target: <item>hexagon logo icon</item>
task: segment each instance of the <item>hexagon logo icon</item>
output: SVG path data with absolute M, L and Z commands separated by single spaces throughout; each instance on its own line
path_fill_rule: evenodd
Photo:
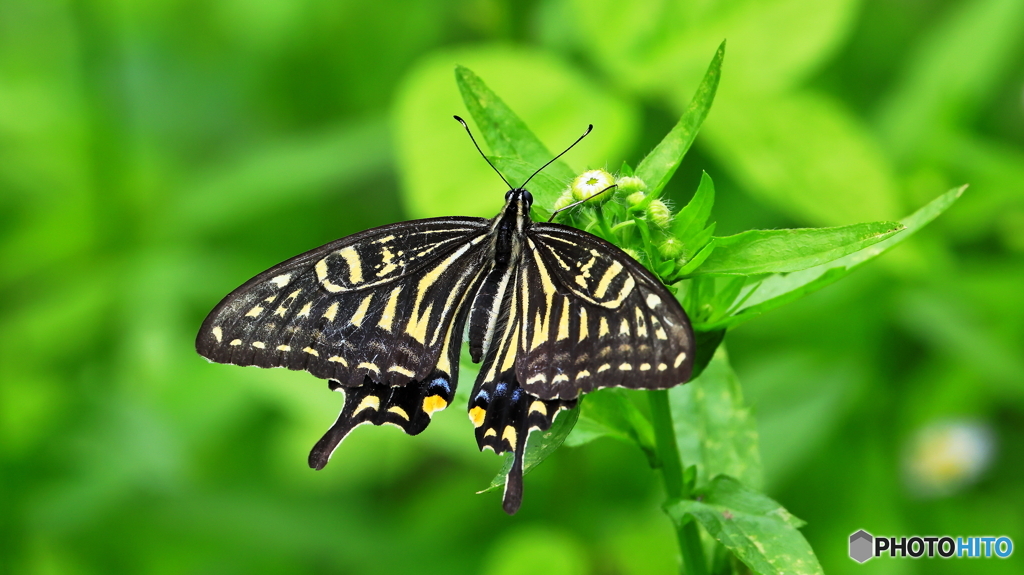
M 863 563 L 873 557 L 873 536 L 862 529 L 850 535 L 849 542 L 849 553 L 851 558 L 859 563 Z

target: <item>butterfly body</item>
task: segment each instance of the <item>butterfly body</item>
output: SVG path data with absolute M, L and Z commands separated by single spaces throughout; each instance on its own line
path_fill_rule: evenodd
M 426 428 L 433 413 L 451 404 L 458 380 L 459 352 L 466 332 L 473 361 L 483 363 L 470 396 L 469 413 L 480 448 L 514 453 L 514 462 L 507 481 L 503 505 L 509 514 L 518 510 L 522 495 L 522 462 L 527 437 L 532 429 L 548 429 L 559 410 L 574 408 L 581 393 L 615 385 L 638 389 L 664 389 L 687 381 L 693 362 L 693 337 L 687 317 L 677 301 L 653 275 L 618 248 L 586 232 L 558 224 L 533 222 L 530 216 L 532 197 L 524 188 L 509 189 L 503 209 L 494 219 L 453 217 L 419 220 L 378 227 L 322 246 L 263 272 L 228 295 L 207 317 L 196 340 L 197 352 L 214 362 L 304 370 L 329 381 L 330 389 L 345 392 L 345 404 L 336 422 L 311 451 L 309 465 L 320 470 L 345 436 L 359 423 L 394 424 L 413 436 Z

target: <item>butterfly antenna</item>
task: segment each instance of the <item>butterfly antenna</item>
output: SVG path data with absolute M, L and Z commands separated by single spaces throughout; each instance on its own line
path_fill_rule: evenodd
M 570 209 L 594 198 L 602 194 L 607 191 L 617 187 L 617 184 L 613 184 L 587 198 L 578 201 L 554 211 L 547 222 L 552 222 L 557 215 L 562 212 Z
M 582 135 L 572 144 L 562 152 L 553 158 L 532 174 L 519 188 L 524 188 L 528 182 L 545 168 L 570 150 L 591 132 L 593 128 L 593 124 L 589 124 L 586 132 Z
M 452 116 L 465 128 L 476 148 L 485 160 L 506 184 L 509 189 L 513 189 L 511 185 L 491 162 L 480 148 L 472 134 L 470 129 L 465 121 L 457 115 Z

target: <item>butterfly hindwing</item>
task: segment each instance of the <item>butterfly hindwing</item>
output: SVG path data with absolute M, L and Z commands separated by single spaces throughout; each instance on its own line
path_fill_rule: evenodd
M 523 388 L 541 398 L 573 399 L 584 393 L 604 387 L 618 386 L 639 389 L 667 388 L 688 381 L 693 361 L 693 336 L 689 321 L 676 299 L 649 271 L 618 248 L 592 235 L 559 224 L 535 224 L 528 233 L 519 280 L 519 311 L 522 321 L 516 371 Z
M 476 439 L 480 449 L 490 449 L 496 453 L 513 452 L 513 463 L 507 475 L 502 508 L 513 515 L 521 505 L 523 489 L 523 462 L 528 435 L 533 429 L 547 430 L 560 410 L 575 408 L 576 400 L 541 399 L 523 389 L 516 378 L 515 359 L 520 330 L 520 317 L 514 313 L 505 313 L 499 318 L 495 327 L 494 340 L 483 362 L 469 401 L 469 417 L 475 428 Z M 514 291 L 508 294 L 508 310 L 516 309 L 520 294 Z
M 342 386 L 362 386 L 364 381 L 395 386 L 427 380 L 438 365 L 450 376 L 452 369 L 443 350 L 453 338 L 452 327 L 479 279 L 487 229 L 486 220 L 475 218 L 436 218 L 389 225 L 350 236 L 303 254 L 263 272 L 227 296 L 207 317 L 195 343 L 199 354 L 220 363 L 305 370 L 320 378 L 337 380 Z

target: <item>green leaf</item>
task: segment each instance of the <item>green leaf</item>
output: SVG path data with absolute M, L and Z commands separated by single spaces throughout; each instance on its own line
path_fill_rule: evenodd
M 745 302 L 727 318 L 717 319 L 695 325 L 695 329 L 706 331 L 733 327 L 760 314 L 795 300 L 837 281 L 865 263 L 904 241 L 941 214 L 960 198 L 967 185 L 949 191 L 899 222 L 905 227 L 904 231 L 883 241 L 854 252 L 832 262 L 789 274 L 775 274 L 768 276 L 749 288 L 749 292 L 744 294 Z
M 697 465 L 697 485 L 706 485 L 713 477 L 723 474 L 739 478 L 747 485 L 761 486 L 762 472 L 758 447 L 758 436 L 755 421 L 750 409 L 744 405 L 740 385 L 730 366 L 724 348 L 719 346 L 713 358 L 698 378 L 687 384 L 669 390 L 670 401 L 677 441 L 683 465 Z
M 763 575 L 811 575 L 823 573 L 822 567 L 807 541 L 797 529 L 804 524 L 772 499 L 747 487 L 733 477 L 717 476 L 696 500 L 677 500 L 666 505 L 666 512 L 680 528 L 693 517 L 706 529 L 709 534 L 731 551 L 754 572 Z
M 528 187 L 534 197 L 533 212 L 534 219 L 539 221 L 546 220 L 556 199 L 567 189 L 568 182 L 561 180 L 550 174 L 546 170 L 537 174 L 530 182 Z M 537 167 L 519 158 L 499 157 L 488 157 L 500 172 L 511 182 L 522 182 L 536 171 Z
M 479 45 L 468 48 L 432 51 L 412 67 L 397 88 L 392 116 L 393 146 L 403 205 L 409 218 L 456 215 L 493 217 L 502 207 L 506 187 L 476 151 L 463 129 L 451 116 L 456 113 L 466 119 L 486 153 L 496 156 L 505 155 L 488 149 L 474 118 L 468 111 L 452 74 L 460 63 L 478 73 L 540 140 L 561 150 L 579 136 L 590 122 L 595 126 L 594 132 L 562 158 L 568 165 L 588 166 L 619 165 L 634 143 L 639 123 L 638 105 L 610 91 L 607 84 L 598 83 L 593 75 L 586 75 L 551 52 L 510 46 Z M 534 171 L 553 156 L 531 166 Z M 559 175 L 546 169 L 542 174 Z
M 637 407 L 631 399 L 629 391 L 619 388 L 609 388 L 585 395 L 581 402 L 580 415 L 575 427 L 565 441 L 566 445 L 579 446 L 598 438 L 606 436 L 636 444 L 654 461 L 655 447 L 654 432 L 649 420 Z
M 795 272 L 830 262 L 889 238 L 903 230 L 904 226 L 895 222 L 873 222 L 840 227 L 772 230 L 752 230 L 731 236 L 716 238 L 714 252 L 693 274 L 746 275 Z
M 534 166 L 534 171 L 555 157 L 540 140 L 512 110 L 475 74 L 465 66 L 457 66 L 455 73 L 458 86 L 466 105 L 494 155 L 506 157 L 517 157 Z M 546 168 L 550 176 L 566 180 L 571 179 L 575 174 L 572 169 L 559 159 Z M 509 181 L 514 186 L 519 186 L 525 179 L 517 181 Z
M 548 430 L 544 431 L 536 431 L 530 434 L 523 460 L 523 474 L 527 474 L 560 447 L 575 425 L 580 413 L 580 407 L 559 413 Z M 513 457 L 512 453 L 507 453 L 502 468 L 488 487 L 478 492 L 483 493 L 504 487 L 508 473 L 513 463 Z
M 646 182 L 652 195 L 657 196 L 672 177 L 694 140 L 712 105 L 721 75 L 721 69 L 726 44 L 723 40 L 711 62 L 703 79 L 686 110 L 678 122 L 664 139 L 641 161 L 636 170 L 636 174 Z
M 715 199 L 715 190 L 713 181 L 707 173 L 703 171 L 700 183 L 690 202 L 680 210 L 674 217 L 672 225 L 672 233 L 678 240 L 684 244 L 684 252 L 681 257 L 688 260 L 703 249 L 710 240 L 700 236 L 708 227 L 706 223 L 710 215 Z

